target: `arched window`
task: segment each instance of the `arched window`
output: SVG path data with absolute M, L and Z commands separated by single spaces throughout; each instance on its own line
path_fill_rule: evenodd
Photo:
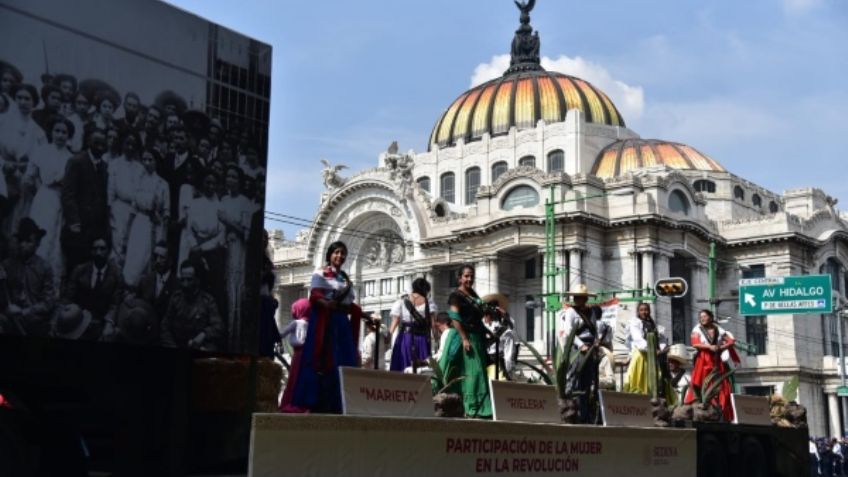
M 499 161 L 492 165 L 491 182 L 493 183 L 503 174 L 508 171 L 508 164 L 504 161 Z
M 669 195 L 668 204 L 669 209 L 675 212 L 683 214 L 688 215 L 690 206 L 689 202 L 684 193 L 679 190 L 675 190 Z
M 510 190 L 503 199 L 501 207 L 504 210 L 511 210 L 517 207 L 533 207 L 539 203 L 539 194 L 537 190 L 530 186 L 524 185 L 519 185 Z
M 430 178 L 426 176 L 424 176 L 417 179 L 417 182 L 420 188 L 425 191 L 430 192 L 431 189 Z
M 758 208 L 762 206 L 762 201 L 761 197 L 757 194 L 756 193 L 752 195 L 752 203 L 755 207 L 759 207 Z
M 739 200 L 743 200 L 744 202 L 745 197 L 745 193 L 741 186 L 735 186 L 734 189 L 734 198 Z
M 715 193 L 716 189 L 716 185 L 713 181 L 702 179 L 700 180 L 696 180 L 693 185 L 695 190 L 699 192 Z
M 451 172 L 443 173 L 440 179 L 440 197 L 441 197 L 448 202 L 455 203 L 455 175 Z
M 779 212 L 779 208 L 778 204 L 774 201 L 770 201 L 769 205 L 769 209 L 770 213 L 774 214 Z
M 560 172 L 564 170 L 564 152 L 558 149 L 550 152 L 547 157 L 548 157 L 548 172 Z
M 528 155 L 523 157 L 519 159 L 519 166 L 522 167 L 536 167 L 535 162 L 535 157 L 531 155 Z
M 472 204 L 476 203 L 476 196 L 480 183 L 480 173 L 481 171 L 479 167 L 471 167 L 465 171 L 465 204 Z

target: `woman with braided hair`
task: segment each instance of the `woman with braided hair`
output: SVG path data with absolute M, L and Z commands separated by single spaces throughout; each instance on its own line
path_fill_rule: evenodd
M 642 302 L 638 305 L 637 316 L 628 322 L 628 333 L 625 343 L 625 348 L 631 350 L 630 361 L 627 372 L 627 380 L 624 385 L 624 392 L 642 394 L 646 395 L 650 393 L 648 360 L 647 353 L 654 353 L 655 357 L 657 382 L 654 386 L 661 386 L 658 390 L 658 396 L 666 399 L 669 404 L 674 404 L 676 400 L 676 394 L 672 389 L 666 376 L 667 372 L 666 358 L 669 350 L 666 337 L 662 327 L 658 327 L 651 315 L 650 304 Z M 654 333 L 656 337 L 655 348 L 649 350 L 648 333 Z
M 485 335 L 486 331 L 483 323 L 484 307 L 482 302 L 473 288 L 475 273 L 474 267 L 468 263 L 460 267 L 458 276 L 459 286 L 449 297 L 449 317 L 462 342 L 460 368 L 458 375 L 465 377 L 461 382 L 465 412 L 467 417 L 486 418 L 492 418 L 492 408 L 489 393 L 487 377 L 485 370 L 487 356 Z
M 330 245 L 325 256 L 325 267 L 313 273 L 310 292 L 311 316 L 292 402 L 296 406 L 320 413 L 341 413 L 342 409 L 340 383 L 338 371 L 339 366 L 359 367 L 357 345 L 362 314 L 360 307 L 354 303 L 355 297 L 352 281 L 342 269 L 348 254 L 347 246 L 338 240 Z
M 391 336 L 399 326 L 400 330 L 397 336 L 392 351 L 390 370 L 402 372 L 418 362 L 427 360 L 430 355 L 430 337 L 432 326 L 432 316 L 437 312 L 436 305 L 428 297 L 431 287 L 428 281 L 423 278 L 417 278 L 412 283 L 412 293 L 405 295 L 394 304 L 391 310 L 392 321 L 389 332 Z

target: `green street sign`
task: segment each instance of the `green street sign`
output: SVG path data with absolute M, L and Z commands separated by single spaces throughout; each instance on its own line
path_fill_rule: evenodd
M 806 275 L 803 276 L 769 277 L 745 279 L 739 280 L 739 315 L 799 314 L 809 313 L 813 314 L 832 313 L 832 288 L 830 275 Z
M 837 396 L 840 397 L 848 397 L 848 386 L 838 386 L 836 390 L 837 392 Z

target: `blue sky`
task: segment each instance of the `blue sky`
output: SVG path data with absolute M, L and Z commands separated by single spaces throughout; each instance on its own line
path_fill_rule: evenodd
M 848 2 L 837 0 L 642 0 L 605 0 L 601 1 L 539 0 L 530 18 L 542 39 L 541 51 L 549 68 L 584 78 L 604 90 L 620 109 L 628 126 L 643 137 L 684 142 L 711 156 L 735 174 L 777 192 L 796 187 L 818 186 L 839 199 L 843 209 L 848 208 L 848 155 L 843 142 L 848 134 L 848 54 Z M 377 155 L 396 139 L 402 150 L 425 151 L 431 129 L 443 110 L 476 80 L 499 74 L 518 21 L 518 12 L 511 0 L 346 1 L 200 0 L 170 0 L 174 5 L 273 45 L 273 67 L 267 210 L 312 219 L 322 190 L 320 158 L 348 165 L 354 170 L 377 166 Z M 299 227 L 269 222 L 267 228 L 282 228 L 290 239 Z

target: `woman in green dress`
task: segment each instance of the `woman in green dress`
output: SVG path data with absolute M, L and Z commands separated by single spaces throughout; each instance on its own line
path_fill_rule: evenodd
M 487 378 L 485 370 L 487 357 L 485 339 L 485 328 L 483 324 L 483 304 L 473 288 L 475 273 L 474 266 L 466 264 L 459 269 L 458 280 L 459 286 L 448 298 L 449 312 L 453 327 L 461 339 L 461 350 L 462 360 L 457 360 L 460 368 L 457 373 L 465 378 L 461 381 L 463 400 L 466 416 L 477 418 L 492 418 L 492 409 Z

